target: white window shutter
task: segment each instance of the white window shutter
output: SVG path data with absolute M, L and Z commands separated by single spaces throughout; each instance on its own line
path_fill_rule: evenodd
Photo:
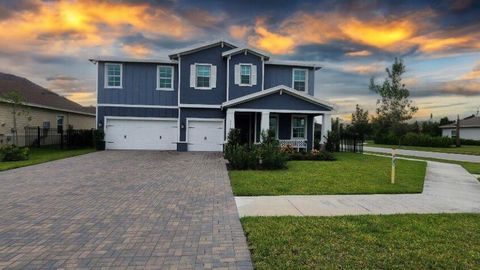
M 234 83 L 235 85 L 239 85 L 240 83 L 240 65 L 238 64 L 234 66 Z
M 195 86 L 195 80 L 196 76 L 195 72 L 196 74 L 195 66 L 196 65 L 192 64 L 190 66 L 190 87 L 194 88 Z
M 217 74 L 217 67 L 214 65 L 212 65 L 211 68 L 211 88 L 216 88 Z
M 257 85 L 257 67 L 256 65 L 252 65 L 252 69 L 251 73 L 252 71 L 251 78 L 251 84 L 253 85 Z

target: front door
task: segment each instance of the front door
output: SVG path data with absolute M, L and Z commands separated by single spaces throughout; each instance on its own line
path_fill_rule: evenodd
M 241 144 L 252 144 L 253 140 L 253 115 L 249 113 L 236 113 L 235 118 L 235 128 L 240 130 L 240 138 Z

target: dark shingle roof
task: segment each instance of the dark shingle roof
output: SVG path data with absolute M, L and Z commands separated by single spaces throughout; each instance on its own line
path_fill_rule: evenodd
M 472 117 L 468 117 L 464 119 L 460 120 L 460 126 L 461 128 L 465 128 L 480 127 L 480 117 L 476 116 Z M 441 126 L 439 127 L 442 128 L 455 128 L 456 126 L 456 122 L 453 123 Z
M 53 92 L 34 83 L 25 78 L 16 76 L 11 74 L 0 73 L 0 96 L 12 91 L 17 91 L 21 94 L 28 105 L 47 107 L 63 111 L 68 111 L 91 114 L 95 114 L 95 107 L 91 106 L 85 107 Z

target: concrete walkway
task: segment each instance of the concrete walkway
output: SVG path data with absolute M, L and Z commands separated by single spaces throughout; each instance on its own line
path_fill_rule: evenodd
M 237 208 L 240 216 L 280 216 L 284 215 L 301 216 L 327 216 L 350 215 L 381 214 L 424 213 L 454 213 L 459 212 L 480 213 L 480 182 L 459 165 L 428 161 L 427 170 L 423 193 L 419 194 L 346 195 L 278 196 L 236 197 Z
M 475 162 L 480 163 L 480 156 L 473 155 L 459 154 L 444 153 L 434 152 L 423 151 L 409 150 L 397 149 L 397 154 L 401 155 L 405 155 L 418 157 L 431 158 L 449 160 L 469 162 Z M 391 154 L 393 149 L 389 148 L 373 147 L 364 146 L 364 151 L 370 152 Z

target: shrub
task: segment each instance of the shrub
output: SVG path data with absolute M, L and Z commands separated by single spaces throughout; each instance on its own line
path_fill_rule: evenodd
M 433 137 L 428 135 L 422 134 L 412 133 L 408 133 L 401 137 L 397 137 L 393 135 L 381 136 L 376 137 L 373 141 L 377 144 L 399 145 L 410 146 L 436 147 L 449 147 L 454 143 L 454 139 L 446 137 Z
M 336 160 L 332 152 L 324 151 L 313 150 L 310 152 L 295 152 L 289 155 L 289 160 L 314 160 L 327 161 L 331 161 Z
M 261 169 L 282 169 L 286 168 L 287 158 L 287 154 L 281 150 L 279 142 L 275 137 L 275 134 L 273 130 L 269 130 L 265 133 L 261 133 L 262 139 L 262 143 L 258 147 L 259 158 L 260 157 L 259 161 Z
M 337 132 L 331 131 L 329 131 L 327 135 L 328 136 L 325 136 L 326 141 L 325 146 L 325 150 L 329 152 L 332 152 L 339 151 L 340 138 Z
M 241 145 L 237 145 L 235 148 L 231 148 L 228 157 L 229 165 L 231 169 L 242 170 L 257 169 L 258 160 L 256 151 L 255 147 L 250 149 L 246 146 Z
M 464 139 L 460 139 L 461 145 L 467 145 L 480 146 L 480 140 Z M 454 138 L 453 140 L 455 140 Z
M 6 145 L 1 148 L 0 147 L 0 152 L 1 160 L 4 161 L 17 161 L 28 160 L 29 156 L 29 149 L 26 147 L 19 147 L 15 145 Z

